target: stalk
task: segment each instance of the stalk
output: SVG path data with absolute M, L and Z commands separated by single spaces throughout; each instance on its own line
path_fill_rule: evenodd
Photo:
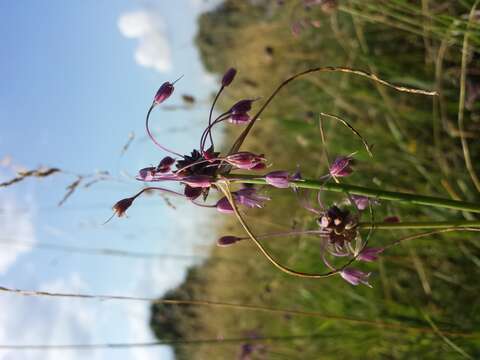
M 399 201 L 412 204 L 436 207 L 478 213 L 480 213 L 480 204 L 422 195 L 405 193 L 400 192 L 388 191 L 381 189 L 370 188 L 342 183 L 327 183 L 318 180 L 305 179 L 296 181 L 290 181 L 290 186 L 300 188 L 318 190 L 347 193 L 353 195 L 360 195 L 382 200 Z M 246 183 L 253 184 L 268 185 L 264 178 L 252 175 L 248 175 L 228 174 L 223 177 L 233 183 Z
M 458 230 L 467 229 L 474 231 L 476 231 L 469 228 L 475 228 L 480 231 L 480 220 L 455 220 L 453 221 L 438 221 L 416 222 L 406 222 L 390 223 L 386 222 L 376 223 L 372 224 L 367 222 L 362 222 L 358 224 L 359 229 L 360 228 L 368 229 L 372 228 L 376 230 L 379 229 L 386 230 L 409 229 L 452 229 L 453 232 L 454 228 Z

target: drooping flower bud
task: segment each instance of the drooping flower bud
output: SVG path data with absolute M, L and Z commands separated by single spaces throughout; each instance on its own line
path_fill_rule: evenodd
M 197 198 L 202 194 L 202 188 L 199 187 L 195 188 L 188 185 L 186 185 L 184 190 L 184 194 L 187 198 L 191 200 L 195 200 Z
M 112 208 L 117 216 L 120 217 L 124 216 L 126 211 L 132 204 L 135 199 L 135 197 L 129 197 L 131 198 L 126 198 L 119 201 L 115 204 Z
M 373 287 L 368 283 L 368 279 L 371 274 L 370 272 L 366 273 L 357 269 L 351 268 L 346 268 L 341 271 L 340 272 L 340 276 L 345 280 L 351 284 L 355 286 L 360 285 L 358 284 L 363 284 L 369 287 Z
M 171 166 L 175 163 L 175 159 L 169 156 L 165 156 L 160 162 L 156 169 L 156 171 L 160 172 L 161 173 L 169 172 L 171 168 Z
M 229 68 L 224 75 L 222 79 L 222 86 L 225 87 L 229 86 L 231 84 L 235 77 L 236 73 L 237 72 L 235 68 Z
M 210 176 L 204 175 L 193 175 L 189 176 L 183 177 L 181 181 L 193 188 L 207 188 L 211 186 L 212 184 L 212 179 Z
M 161 104 L 163 102 L 170 97 L 174 90 L 174 88 L 173 84 L 169 82 L 164 82 L 158 90 L 154 98 L 154 104 L 157 105 Z
M 221 212 L 222 213 L 230 214 L 234 213 L 234 210 L 230 203 L 226 197 L 224 197 L 217 201 L 216 207 L 217 211 Z
M 265 162 L 265 158 L 261 155 L 257 155 L 253 153 L 249 152 L 239 152 L 227 156 L 225 159 L 228 163 L 237 167 L 241 169 L 251 169 L 260 164 Z
M 265 175 L 265 181 L 269 184 L 277 188 L 288 188 L 290 185 L 290 177 L 288 172 L 286 171 L 274 171 Z
M 367 262 L 371 262 L 376 260 L 378 259 L 378 255 L 382 253 L 384 250 L 384 248 L 377 248 L 374 247 L 370 248 L 364 248 L 357 257 L 357 259 L 363 261 Z
M 251 119 L 249 115 L 246 113 L 233 113 L 228 120 L 231 123 L 237 125 L 241 125 L 249 123 Z
M 217 246 L 224 247 L 229 246 L 241 240 L 242 240 L 242 238 L 234 236 L 221 236 L 217 241 Z
M 337 157 L 333 163 L 330 167 L 329 171 L 332 176 L 339 177 L 344 177 L 350 175 L 353 171 L 350 165 L 351 165 L 352 159 L 353 160 L 351 156 L 345 156 L 347 157 L 341 156 L 343 157 Z

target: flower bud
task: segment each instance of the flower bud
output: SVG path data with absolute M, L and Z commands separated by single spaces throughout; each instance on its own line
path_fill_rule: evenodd
M 222 86 L 225 87 L 229 86 L 232 82 L 234 79 L 237 72 L 235 68 L 231 68 L 227 70 L 222 79 Z
M 148 167 L 140 170 L 139 173 L 136 178 L 137 180 L 142 181 L 148 182 L 154 180 L 154 176 L 156 172 L 156 168 L 152 167 Z
M 124 216 L 126 211 L 132 204 L 135 199 L 135 197 L 129 197 L 131 198 L 126 198 L 119 201 L 115 204 L 112 208 L 117 216 L 120 217 Z
M 246 113 L 251 110 L 252 104 L 255 100 L 251 99 L 243 99 L 245 100 L 241 100 L 234 104 L 230 110 L 233 114 L 238 113 Z
M 202 188 L 199 187 L 195 188 L 188 185 L 186 185 L 184 190 L 184 194 L 188 199 L 193 200 L 199 197 L 202 193 Z
M 192 176 L 187 176 L 181 179 L 181 181 L 193 188 L 206 188 L 210 187 L 212 183 L 212 179 L 210 176 L 204 175 L 190 175 Z
M 288 172 L 286 171 L 274 171 L 265 175 L 265 179 L 267 183 L 277 188 L 288 188 L 290 184 L 290 177 Z
M 241 169 L 251 169 L 265 161 L 263 155 L 257 155 L 253 153 L 249 152 L 239 152 L 227 156 L 225 159 L 228 163 L 237 167 Z
M 256 171 L 260 171 L 266 169 L 267 165 L 263 162 L 257 164 L 256 165 L 249 169 L 250 170 Z
M 224 247 L 231 245 L 241 240 L 242 240 L 242 238 L 234 236 L 221 236 L 217 241 L 217 246 Z
M 169 172 L 171 168 L 171 166 L 175 163 L 175 159 L 169 156 L 165 156 L 160 162 L 156 169 L 156 171 L 160 172 L 161 173 Z
M 174 88 L 173 84 L 169 82 L 164 82 L 158 90 L 154 98 L 154 104 L 157 105 L 161 104 L 163 102 L 170 97 L 174 90 Z
M 216 208 L 218 212 L 229 214 L 234 213 L 234 210 L 230 203 L 226 197 L 224 197 L 217 201 Z
M 367 262 L 371 262 L 376 260 L 378 259 L 378 255 L 384 251 L 384 249 L 382 248 L 377 248 L 371 247 L 373 248 L 364 248 L 357 257 L 357 259 L 363 261 Z
M 353 171 L 350 165 L 352 159 L 351 155 L 346 157 L 337 157 L 331 166 L 329 171 L 332 176 L 337 177 L 344 177 L 350 175 Z

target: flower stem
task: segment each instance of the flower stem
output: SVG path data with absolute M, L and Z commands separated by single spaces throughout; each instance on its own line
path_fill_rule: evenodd
M 361 195 L 383 200 L 399 201 L 413 204 L 445 208 L 470 212 L 480 213 L 480 204 L 421 195 L 389 191 L 378 189 L 364 187 L 342 183 L 326 183 L 321 181 L 308 179 L 291 181 L 290 185 L 299 188 L 338 192 L 342 192 L 354 195 Z M 268 185 L 264 178 L 252 175 L 228 174 L 223 177 L 233 183 L 243 183 Z
M 455 229 L 476 228 L 480 228 L 480 220 L 475 221 L 467 220 L 454 220 L 452 221 L 439 221 L 417 222 L 406 222 L 390 223 L 386 222 L 373 224 L 366 222 L 362 222 L 358 224 L 358 228 L 370 229 L 368 228 L 392 230 L 401 229 Z

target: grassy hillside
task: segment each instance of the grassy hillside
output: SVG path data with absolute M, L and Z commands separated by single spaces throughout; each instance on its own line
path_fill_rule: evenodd
M 230 65 L 238 68 L 238 76 L 220 103 L 225 109 L 238 99 L 260 97 L 257 108 L 278 83 L 295 73 L 316 66 L 346 66 L 372 72 L 395 84 L 437 90 L 441 96 L 436 98 L 400 93 L 363 78 L 348 74 L 315 74 L 294 82 L 282 91 L 263 115 L 243 148 L 266 154 L 275 169 L 294 170 L 298 164 L 305 177 L 316 178 L 328 172 L 318 126 L 319 112 L 329 113 L 348 120 L 373 146 L 374 158 L 369 158 L 357 137 L 339 123 L 323 118 L 328 152 L 331 157 L 357 151 L 355 173 L 345 181 L 355 184 L 478 202 L 480 197 L 465 166 L 458 122 L 462 51 L 465 34 L 469 35 L 469 45 L 463 70 L 466 74 L 465 138 L 469 146 L 473 165 L 480 170 L 479 104 L 474 97 L 479 86 L 480 66 L 478 59 L 480 24 L 477 19 L 468 27 L 468 16 L 474 1 L 339 0 L 327 11 L 326 6 L 313 6 L 307 9 L 297 1 L 285 1 L 282 6 L 270 1 L 235 1 L 231 0 L 201 17 L 197 42 L 207 69 L 220 76 Z M 480 311 L 478 278 L 480 262 L 480 241 L 476 233 L 456 232 L 405 242 L 386 251 L 379 261 L 361 268 L 372 272 L 372 288 L 350 286 L 339 277 L 317 280 L 305 280 L 285 275 L 274 268 L 248 240 L 226 248 L 212 247 L 211 259 L 191 271 L 185 284 L 168 294 L 166 298 L 203 299 L 320 312 L 331 319 L 243 310 L 152 305 L 152 328 L 160 339 L 210 339 L 251 338 L 247 341 L 220 341 L 213 344 L 175 346 L 178 359 L 234 359 L 254 343 L 252 359 L 451 359 L 480 357 Z M 247 220 L 257 234 L 293 229 L 315 229 L 317 220 L 300 205 L 292 192 L 276 189 L 260 189 L 272 198 L 264 209 L 247 211 Z M 302 271 L 321 271 L 320 243 L 314 236 L 264 239 L 264 243 L 281 263 Z M 375 210 L 375 220 L 394 215 L 404 220 L 476 219 L 472 214 L 383 202 Z M 217 235 L 244 235 L 233 216 L 214 213 Z M 414 232 L 376 230 L 371 239 L 372 246 L 383 246 Z M 240 130 L 227 126 L 222 141 L 226 150 Z M 343 196 L 324 193 L 321 200 L 327 204 L 343 202 Z M 292 34 L 292 24 L 302 29 L 296 36 Z M 259 339 L 273 336 L 284 337 L 276 340 Z

